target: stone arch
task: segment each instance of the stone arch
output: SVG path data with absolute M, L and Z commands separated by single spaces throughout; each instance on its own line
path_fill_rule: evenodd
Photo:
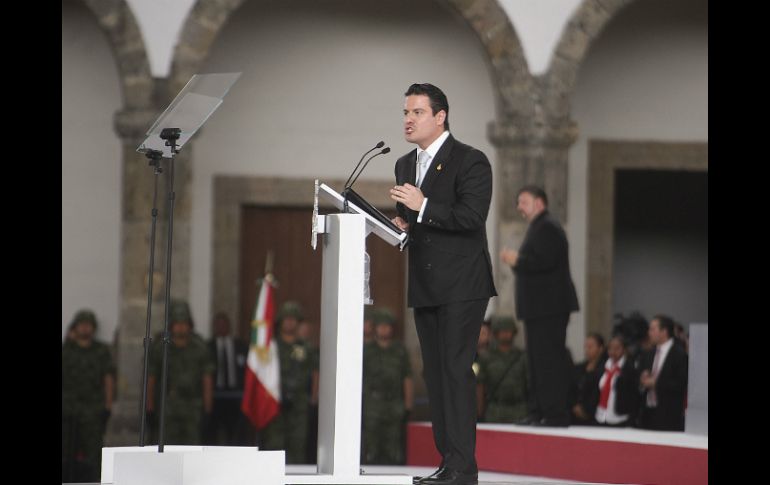
M 487 54 L 492 75 L 499 118 L 517 118 L 534 113 L 533 91 L 534 82 L 530 74 L 521 43 L 507 15 L 497 0 L 434 0 L 438 4 L 446 8 L 463 18 L 476 34 Z M 175 92 L 181 89 L 206 59 L 210 49 L 229 17 L 243 4 L 244 0 L 197 0 L 186 21 L 175 49 L 170 78 L 170 91 Z
M 110 46 L 113 52 L 120 80 L 124 109 L 138 109 L 151 107 L 152 102 L 153 82 L 148 59 L 141 32 L 134 16 L 125 0 L 80 0 L 95 16 L 99 25 L 106 35 Z
M 584 0 L 580 6 L 571 17 L 564 29 L 553 55 L 548 71 L 544 76 L 545 96 L 543 100 L 546 113 L 549 118 L 556 119 L 565 119 L 569 117 L 570 109 L 569 98 L 575 86 L 578 71 L 588 52 L 593 42 L 597 38 L 604 28 L 622 9 L 636 0 Z

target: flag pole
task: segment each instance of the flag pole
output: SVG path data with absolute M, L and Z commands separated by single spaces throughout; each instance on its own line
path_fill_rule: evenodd
M 247 369 L 244 378 L 244 393 L 241 403 L 241 411 L 246 415 L 257 430 L 262 428 L 280 413 L 280 364 L 275 347 L 271 344 L 274 309 L 273 305 L 274 301 L 273 290 L 276 286 L 274 277 L 272 273 L 274 261 L 274 252 L 269 250 L 266 257 L 265 275 L 257 280 L 258 290 L 254 313 L 252 319 L 252 334 Z
M 273 270 L 274 262 L 274 252 L 271 248 L 271 250 L 268 250 L 266 257 L 265 270 L 265 275 L 272 274 Z
M 273 273 L 275 255 L 273 250 L 269 249 L 266 255 L 264 276 L 257 279 L 257 286 L 260 286 L 266 279 L 273 288 L 278 288 L 279 284 Z

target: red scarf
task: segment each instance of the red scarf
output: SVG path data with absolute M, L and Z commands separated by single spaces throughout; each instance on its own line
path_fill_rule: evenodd
M 601 389 L 600 396 L 599 407 L 607 410 L 610 393 L 612 386 L 612 382 L 615 375 L 620 373 L 620 369 L 616 362 L 609 370 L 605 370 L 604 376 L 605 378 L 604 384 Z

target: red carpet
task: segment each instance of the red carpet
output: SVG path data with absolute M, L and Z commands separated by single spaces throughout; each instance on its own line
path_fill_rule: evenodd
M 708 437 L 680 433 L 654 432 L 632 429 L 618 429 L 594 427 L 538 428 L 511 425 L 479 424 L 477 428 L 477 462 L 480 470 L 583 481 L 609 483 L 671 485 L 706 485 L 708 481 Z M 407 466 L 436 466 L 441 459 L 434 446 L 430 423 L 410 423 L 408 429 Z

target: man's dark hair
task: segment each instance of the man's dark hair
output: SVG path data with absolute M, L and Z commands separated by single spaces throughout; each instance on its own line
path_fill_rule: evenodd
M 449 126 L 448 113 L 449 109 L 447 97 L 440 88 L 428 83 L 415 83 L 410 86 L 404 95 L 406 96 L 415 95 L 424 95 L 428 96 L 433 115 L 435 116 L 439 111 L 444 110 L 446 115 L 444 122 L 444 129 L 449 131 Z
M 670 317 L 666 315 L 656 315 L 652 320 L 659 320 L 659 327 L 666 330 L 669 338 L 674 337 L 674 329 L 676 324 L 674 320 Z
M 517 199 L 523 193 L 528 193 L 534 197 L 541 199 L 546 207 L 548 206 L 548 201 L 547 196 L 544 190 L 538 186 L 534 185 L 525 185 L 518 191 L 517 195 Z

